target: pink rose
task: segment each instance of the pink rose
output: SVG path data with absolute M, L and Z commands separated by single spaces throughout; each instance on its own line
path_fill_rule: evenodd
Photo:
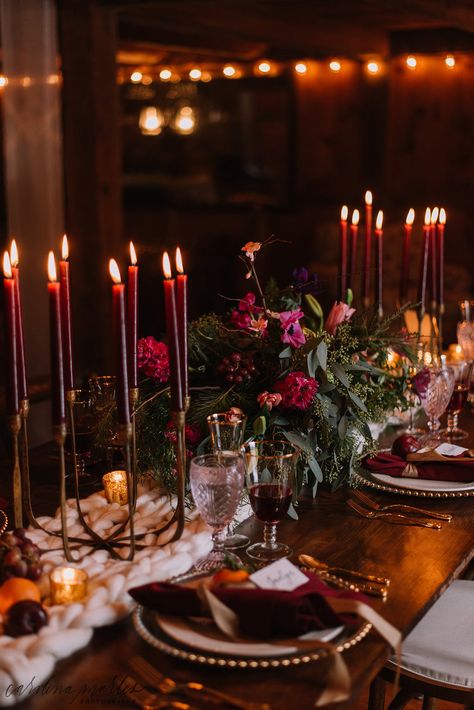
M 334 335 L 339 325 L 350 320 L 356 309 L 349 307 L 346 303 L 340 302 L 335 302 L 325 322 L 325 329 L 329 334 Z
M 269 393 L 267 390 L 257 396 L 257 401 L 260 407 L 267 406 L 268 411 L 271 411 L 273 407 L 277 407 L 281 403 L 282 399 L 282 395 L 278 393 Z

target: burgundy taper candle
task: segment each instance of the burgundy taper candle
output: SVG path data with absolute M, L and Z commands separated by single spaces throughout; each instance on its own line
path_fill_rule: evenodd
M 17 364 L 18 378 L 19 396 L 20 400 L 24 400 L 28 398 L 28 394 L 26 372 L 26 363 L 24 343 L 24 334 L 21 299 L 20 281 L 19 258 L 16 242 L 13 238 L 11 243 L 10 252 L 10 258 L 12 274 L 15 284 L 16 314 L 16 330 L 17 352 Z
M 18 376 L 17 355 L 18 351 L 17 338 L 17 325 L 16 304 L 15 281 L 13 278 L 9 254 L 5 250 L 3 259 L 4 281 L 5 319 L 6 327 L 6 398 L 6 411 L 9 416 L 14 416 L 19 414 L 19 397 Z
M 128 267 L 127 300 L 127 342 L 128 364 L 128 372 L 129 386 L 137 389 L 138 383 L 137 349 L 138 331 L 138 270 L 136 252 L 132 241 L 130 243 L 130 263 Z
M 183 393 L 183 402 L 189 395 L 188 370 L 188 345 L 187 341 L 188 335 L 188 310 L 187 287 L 187 273 L 185 275 L 180 248 L 178 246 L 175 257 L 177 274 L 176 278 L 177 300 L 178 341 L 179 343 L 179 356 L 181 376 L 181 385 Z
M 112 287 L 113 305 L 113 317 L 116 387 L 117 415 L 119 424 L 126 425 L 130 423 L 130 413 L 126 337 L 125 302 L 125 286 L 121 281 L 121 276 L 117 263 L 114 259 L 110 259 L 109 264 L 109 270 L 113 283 Z
M 52 419 L 53 425 L 58 425 L 63 424 L 66 420 L 65 394 L 64 381 L 64 364 L 62 334 L 61 317 L 60 290 L 60 284 L 57 280 L 56 264 L 53 252 L 51 250 L 48 257 L 48 276 L 49 280 L 48 284 L 49 300 L 50 324 L 50 351 L 51 373 L 51 387 Z
M 431 227 L 430 225 L 431 211 L 429 207 L 427 207 L 425 213 L 425 221 L 423 227 L 423 233 L 422 248 L 420 260 L 420 264 L 417 299 L 420 304 L 420 308 L 421 314 L 424 314 L 426 310 L 426 286 L 427 280 L 428 258 L 429 251 L 430 231 Z
M 438 253 L 437 255 L 436 224 L 438 220 L 439 212 L 438 206 L 431 211 L 430 245 L 429 250 L 429 260 L 430 282 L 431 305 L 433 309 L 435 309 L 438 301 L 438 288 L 437 267 Z
M 441 208 L 439 214 L 439 220 L 437 226 L 437 245 L 438 267 L 438 301 L 440 306 L 444 306 L 444 236 L 446 220 L 446 212 L 444 208 Z
M 410 264 L 411 239 L 412 227 L 414 221 L 415 213 L 413 208 L 409 208 L 404 226 L 404 235 L 402 253 L 402 258 L 400 278 L 400 285 L 399 294 L 400 306 L 407 302 L 408 295 Z
M 376 308 L 376 312 L 380 318 L 383 314 L 383 228 L 383 212 L 379 210 L 376 220 L 376 226 L 374 234 L 375 244 L 375 263 L 376 267 L 375 276 L 375 285 L 374 300 Z
M 350 245 L 349 256 L 348 279 L 347 288 L 349 288 L 353 291 L 355 287 L 355 277 L 357 269 L 357 251 L 358 229 L 359 219 L 360 217 L 358 208 L 353 210 L 350 228 Z
M 340 252 L 339 275 L 337 297 L 338 301 L 346 301 L 347 279 L 347 226 L 348 208 L 345 204 L 341 209 L 340 226 Z
M 72 341 L 72 331 L 71 312 L 70 291 L 69 258 L 69 250 L 67 236 L 64 234 L 62 242 L 62 258 L 59 263 L 60 279 L 61 328 L 62 332 L 64 363 L 64 384 L 66 393 L 74 388 L 73 354 Z
M 170 366 L 170 384 L 172 411 L 176 412 L 184 409 L 183 391 L 181 381 L 181 374 L 179 348 L 179 342 L 177 313 L 175 293 L 175 279 L 171 278 L 171 267 L 168 255 L 166 251 L 163 255 L 164 291 L 165 303 L 166 321 Z
M 362 275 L 362 287 L 363 303 L 366 308 L 370 304 L 371 263 L 372 241 L 372 205 L 373 199 L 371 191 L 367 190 L 365 196 L 365 203 L 366 207 L 365 212 L 365 231 L 364 254 L 364 263 Z

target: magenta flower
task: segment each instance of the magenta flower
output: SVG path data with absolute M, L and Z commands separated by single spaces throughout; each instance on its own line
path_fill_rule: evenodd
M 151 336 L 139 340 L 137 344 L 137 349 L 138 369 L 145 375 L 155 380 L 156 382 L 165 383 L 169 380 L 170 374 L 168 346 L 164 343 L 158 341 Z
M 292 371 L 283 379 L 279 380 L 275 383 L 274 388 L 282 397 L 281 406 L 287 409 L 294 409 L 304 411 L 309 408 L 316 393 L 318 388 L 318 383 L 314 378 L 306 376 L 304 372 L 298 371 Z
M 281 337 L 282 342 L 290 345 L 295 348 L 298 348 L 305 344 L 306 339 L 300 324 L 298 322 L 304 315 L 300 308 L 295 310 L 282 312 L 279 315 L 280 322 L 282 327 L 283 333 Z
M 197 425 L 189 424 L 185 424 L 185 435 L 187 454 L 188 457 L 192 457 L 197 446 L 202 438 L 202 433 Z M 170 420 L 167 425 L 165 431 L 165 437 L 176 445 L 177 439 L 177 433 L 173 422 Z
M 241 310 L 233 309 L 231 316 L 231 321 L 233 325 L 242 330 L 248 330 L 252 324 L 252 320 L 249 313 L 240 311 Z
M 356 309 L 350 307 L 345 303 L 336 301 L 333 305 L 325 323 L 325 329 L 329 334 L 334 335 L 339 325 L 350 320 Z
M 261 408 L 266 405 L 269 412 L 273 407 L 277 407 L 281 403 L 282 399 L 281 394 L 277 393 L 269 393 L 268 391 L 264 391 L 257 396 L 257 401 Z

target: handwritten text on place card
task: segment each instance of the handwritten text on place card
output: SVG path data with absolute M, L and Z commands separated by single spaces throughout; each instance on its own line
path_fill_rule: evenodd
M 250 578 L 258 588 L 273 590 L 286 591 L 290 592 L 308 582 L 308 578 L 293 564 L 284 558 L 277 561 L 253 573 Z
M 457 456 L 463 453 L 468 450 L 466 448 L 447 443 L 443 443 L 436 448 L 436 452 L 441 455 L 450 456 Z

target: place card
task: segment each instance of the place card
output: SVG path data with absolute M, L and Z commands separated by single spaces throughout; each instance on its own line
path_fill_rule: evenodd
M 438 454 L 451 457 L 459 456 L 463 453 L 469 449 L 445 442 L 438 446 L 435 450 Z
M 290 592 L 308 582 L 308 578 L 300 571 L 300 569 L 290 562 L 285 557 L 257 571 L 250 575 L 251 581 L 258 587 L 262 589 L 285 591 Z

